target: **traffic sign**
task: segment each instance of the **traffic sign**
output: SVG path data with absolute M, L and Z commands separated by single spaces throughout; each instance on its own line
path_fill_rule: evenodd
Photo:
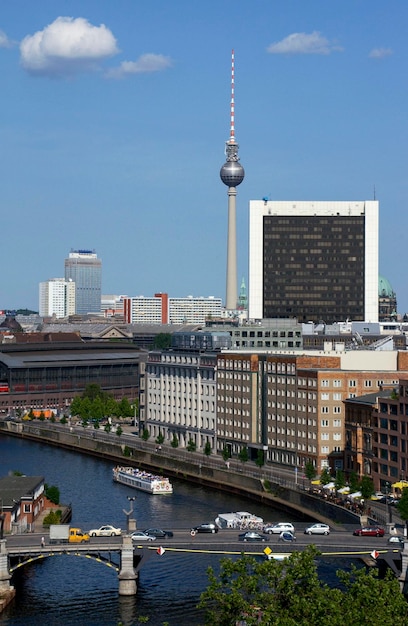
M 378 551 L 374 550 L 371 553 L 371 557 L 376 560 L 379 557 L 380 553 Z

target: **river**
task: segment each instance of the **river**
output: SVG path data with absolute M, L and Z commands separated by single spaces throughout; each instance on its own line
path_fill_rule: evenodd
M 51 626 L 119 626 L 135 626 L 145 621 L 151 626 L 198 626 L 205 622 L 196 607 L 200 594 L 207 585 L 207 569 L 210 564 L 217 571 L 220 557 L 215 555 L 166 553 L 162 556 L 156 555 L 141 568 L 137 596 L 130 598 L 118 597 L 118 578 L 114 570 L 92 560 L 65 555 L 37 561 L 17 571 L 12 580 L 17 592 L 15 600 L 0 615 L 0 626 L 30 626 L 44 622 Z M 282 514 L 268 506 L 178 480 L 172 480 L 175 492 L 170 496 L 152 496 L 112 482 L 112 463 L 46 445 L 0 435 L 0 477 L 16 470 L 27 475 L 44 476 L 47 484 L 59 486 L 62 503 L 72 504 L 73 510 L 72 524 L 79 526 L 84 530 L 107 523 L 126 529 L 126 517 L 123 510 L 130 508 L 126 495 L 137 496 L 135 503 L 135 516 L 139 530 L 151 526 L 167 528 L 189 528 L 204 521 L 213 520 L 219 512 L 248 510 L 268 521 L 296 521 L 295 517 Z M 348 562 L 328 559 L 319 561 L 319 577 L 334 584 L 336 569 L 350 566 Z

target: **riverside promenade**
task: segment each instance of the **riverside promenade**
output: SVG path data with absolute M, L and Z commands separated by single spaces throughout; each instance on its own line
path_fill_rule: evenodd
M 192 452 L 163 444 L 159 447 L 153 442 L 145 441 L 135 434 L 132 426 L 124 426 L 122 435 L 107 433 L 103 429 L 85 428 L 80 425 L 65 425 L 37 420 L 28 422 L 0 420 L 0 433 L 41 442 L 101 458 L 111 460 L 113 464 L 130 465 L 148 469 L 153 469 L 171 477 L 175 477 L 247 497 L 256 501 L 267 503 L 287 513 L 294 512 L 303 519 L 335 524 L 338 529 L 344 524 L 355 524 L 366 523 L 358 511 L 347 509 L 343 500 L 336 502 L 315 493 L 310 489 L 309 481 L 296 469 L 268 464 L 261 467 L 252 462 L 243 463 L 235 459 L 230 459 L 226 462 L 218 455 L 205 456 L 202 452 Z M 373 505 L 374 521 L 384 525 L 387 521 L 387 513 L 384 507 Z

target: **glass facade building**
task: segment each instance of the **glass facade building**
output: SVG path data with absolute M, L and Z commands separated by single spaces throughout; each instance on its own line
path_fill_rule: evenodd
M 90 313 L 99 313 L 101 310 L 101 293 L 102 271 L 102 261 L 98 258 L 94 250 L 71 250 L 67 259 L 65 259 L 65 280 L 71 279 L 75 284 L 75 310 L 76 314 L 83 315 Z

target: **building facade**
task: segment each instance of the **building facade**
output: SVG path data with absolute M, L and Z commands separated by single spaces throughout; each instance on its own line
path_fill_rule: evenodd
M 378 322 L 378 215 L 379 207 L 377 201 L 351 202 L 321 202 L 287 201 L 281 202 L 264 200 L 250 202 L 249 266 L 249 319 L 284 317 L 295 317 L 300 322 L 318 322 L 322 320 L 327 323 L 348 319 Z
M 39 315 L 42 317 L 48 317 L 65 318 L 71 315 L 75 314 L 75 284 L 72 279 L 66 280 L 62 278 L 54 278 L 39 284 Z
M 379 352 L 366 350 L 345 352 L 327 351 L 312 351 L 292 353 L 270 354 L 265 351 L 230 351 L 221 352 L 217 358 L 217 447 L 220 452 L 226 447 L 234 454 L 238 454 L 242 447 L 247 447 L 251 459 L 256 459 L 260 451 L 264 452 L 266 460 L 289 466 L 300 470 L 311 461 L 319 472 L 325 467 L 330 467 L 333 471 L 344 468 L 345 424 L 345 399 L 396 384 L 401 373 L 408 370 L 408 356 L 406 352 Z
M 213 297 L 196 297 L 190 296 L 183 298 L 176 298 L 170 297 L 165 293 L 158 293 L 153 297 L 146 297 L 142 296 L 127 298 L 124 299 L 124 315 L 126 323 L 137 324 L 200 324 L 205 325 L 206 319 L 213 317 L 220 317 L 222 310 L 222 299 Z
M 100 313 L 101 307 L 102 260 L 97 257 L 96 252 L 92 250 L 71 250 L 69 257 L 65 259 L 65 281 L 72 280 L 75 284 L 75 313 L 79 315 L 85 315 L 89 313 Z
M 216 395 L 216 376 L 217 354 L 220 350 L 231 345 L 230 334 L 223 332 L 179 332 L 172 335 L 172 350 L 150 351 L 140 383 L 141 388 L 140 399 L 140 423 L 142 429 L 147 429 L 151 436 L 157 438 L 160 434 L 168 444 L 175 438 L 181 447 L 186 447 L 192 442 L 196 449 L 203 450 L 208 443 L 212 450 L 216 450 L 216 420 L 217 416 Z

